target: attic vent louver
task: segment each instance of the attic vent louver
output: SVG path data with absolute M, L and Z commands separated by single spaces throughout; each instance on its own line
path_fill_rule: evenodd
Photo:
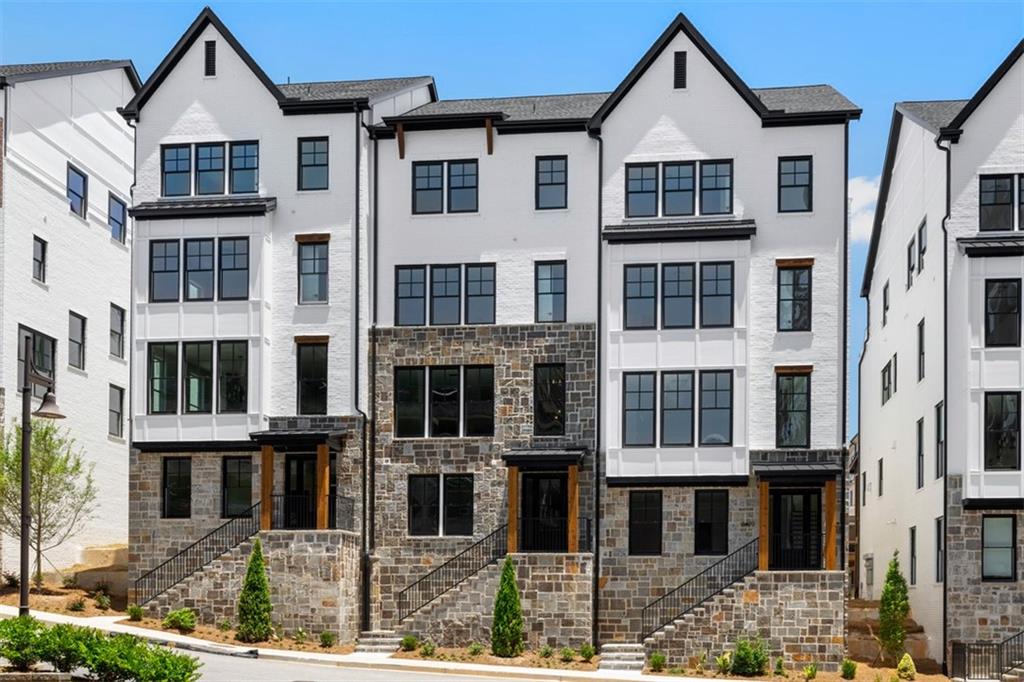
M 674 89 L 686 89 L 686 57 L 687 55 L 685 51 L 679 51 L 674 53 Z
M 216 75 L 216 41 L 205 41 L 205 76 L 210 77 Z

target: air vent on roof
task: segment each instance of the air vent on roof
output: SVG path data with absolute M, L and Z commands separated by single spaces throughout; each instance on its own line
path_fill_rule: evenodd
M 216 41 L 205 41 L 205 76 L 210 77 L 216 75 Z
M 674 89 L 686 89 L 686 51 L 679 51 L 674 53 Z

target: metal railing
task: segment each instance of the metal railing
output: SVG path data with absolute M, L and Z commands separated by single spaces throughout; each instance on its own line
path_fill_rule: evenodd
M 642 628 L 640 642 L 655 632 L 716 595 L 726 588 L 752 573 L 758 568 L 758 539 L 754 539 L 664 595 L 648 604 L 642 611 Z
M 232 518 L 137 579 L 134 584 L 135 602 L 140 605 L 145 604 L 199 570 L 223 554 L 258 532 L 260 527 L 260 503 L 258 502 L 241 515 Z
M 271 517 L 271 530 L 316 530 L 316 510 L 315 497 L 307 493 L 274 494 Z M 334 495 L 328 499 L 328 529 L 334 529 L 354 531 L 356 526 L 355 499 L 346 496 Z
M 526 553 L 564 553 L 568 551 L 568 517 L 520 517 L 519 521 L 518 546 L 516 551 Z M 578 552 L 590 552 L 592 544 L 590 519 L 582 516 L 578 521 Z
M 1024 669 L 1024 630 L 998 643 L 975 643 L 953 642 L 951 646 L 951 677 L 969 680 L 999 680 L 1005 674 L 1016 669 Z
M 398 596 L 399 620 L 404 619 L 507 554 L 507 523 L 501 526 L 425 575 L 401 591 Z
M 822 532 L 785 532 L 771 534 L 771 540 L 769 550 L 769 569 L 774 570 L 820 570 L 822 566 Z

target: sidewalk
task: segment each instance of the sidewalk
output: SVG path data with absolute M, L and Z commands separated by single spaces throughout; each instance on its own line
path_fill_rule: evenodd
M 64 623 L 93 628 L 106 632 L 131 634 L 155 643 L 171 646 L 180 649 L 214 654 L 300 663 L 311 663 L 357 669 L 386 670 L 454 675 L 492 676 L 500 678 L 574 682 L 581 680 L 631 680 L 652 679 L 637 672 L 619 671 L 580 671 L 525 667 L 392 658 L 388 653 L 323 654 L 312 652 L 298 652 L 279 649 L 259 648 L 219 644 L 171 632 L 164 632 L 128 625 L 125 616 L 79 617 L 33 610 L 32 615 L 42 622 L 51 624 Z M 18 616 L 17 607 L 0 605 L 0 619 Z

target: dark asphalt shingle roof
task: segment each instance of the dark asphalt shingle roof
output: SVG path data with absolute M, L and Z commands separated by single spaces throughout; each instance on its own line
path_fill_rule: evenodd
M 968 100 L 957 100 L 911 101 L 897 103 L 897 108 L 912 117 L 924 123 L 934 132 L 948 125 L 967 104 Z
M 363 99 L 372 99 L 378 96 L 419 84 L 425 84 L 433 81 L 429 76 L 355 80 L 276 84 L 285 97 L 309 101 Z
M 777 110 L 792 114 L 852 111 L 859 109 L 856 105 L 830 85 L 820 84 L 799 86 L 764 88 L 752 88 L 751 90 L 769 110 Z
M 100 60 L 72 61 L 6 65 L 0 65 L 0 76 L 14 76 L 51 73 L 55 75 L 66 71 L 107 65 L 120 66 L 124 63 L 117 60 L 102 59 Z

